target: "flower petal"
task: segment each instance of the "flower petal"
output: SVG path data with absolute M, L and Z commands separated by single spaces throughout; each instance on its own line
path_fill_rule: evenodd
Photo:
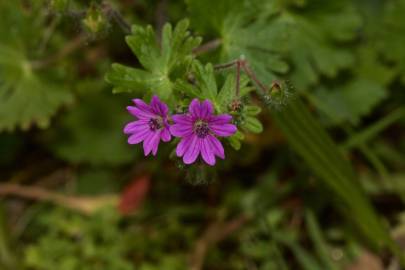
M 172 115 L 172 117 L 173 121 L 177 124 L 187 124 L 191 125 L 193 124 L 193 120 L 191 115 L 185 114 L 175 114 L 177 115 Z
M 232 116 L 228 114 L 220 114 L 222 115 L 211 116 L 209 120 L 209 123 L 212 124 L 216 124 L 220 125 L 229 123 L 232 119 Z
M 192 142 L 193 137 L 197 137 L 194 135 L 191 136 L 183 137 L 178 145 L 177 144 L 176 151 L 176 155 L 179 157 L 183 156 L 186 151 L 189 147 L 191 142 Z
M 138 107 L 140 110 L 152 113 L 152 108 L 142 100 L 140 99 L 134 99 L 132 100 L 135 104 L 137 108 Z
M 133 115 L 140 119 L 143 119 L 148 120 L 156 117 L 156 114 L 154 114 L 150 112 L 142 110 L 139 108 L 132 106 L 127 106 L 127 110 Z
M 237 128 L 235 125 L 231 124 L 224 124 L 220 125 L 216 124 L 209 124 L 210 129 L 218 136 L 227 137 L 232 135 L 236 133 L 237 129 Z
M 167 142 L 171 140 L 171 135 L 168 127 L 166 127 L 162 129 L 161 134 L 161 139 L 165 142 Z
M 208 119 L 213 113 L 214 110 L 213 107 L 212 103 L 208 100 L 206 100 L 202 102 L 200 106 L 200 117 L 204 119 Z
M 222 159 L 224 159 L 225 158 L 224 149 L 221 142 L 215 137 L 211 135 L 208 135 L 206 138 L 209 142 L 212 150 L 214 154 Z
M 156 156 L 158 148 L 160 141 L 160 136 L 158 136 L 154 138 L 155 141 L 153 142 L 152 151 L 153 156 Z
M 183 137 L 191 135 L 193 132 L 193 126 L 191 125 L 177 124 L 175 124 L 170 126 L 170 132 L 173 136 L 178 137 Z
M 144 153 L 145 157 L 146 156 L 150 154 L 152 150 L 155 150 L 154 156 L 156 154 L 157 148 L 159 144 L 160 140 L 160 130 L 157 131 L 153 132 L 150 132 L 149 136 L 146 137 L 143 143 Z
M 190 112 L 192 116 L 199 118 L 201 117 L 200 114 L 201 116 L 201 112 L 200 101 L 199 103 L 198 99 L 193 99 L 189 106 L 189 112 Z
M 164 117 L 167 116 L 169 109 L 168 111 L 168 106 L 159 100 L 158 96 L 154 95 L 151 100 L 151 102 L 150 104 L 152 108 L 153 112 L 159 115 Z
M 135 133 L 128 138 L 128 144 L 137 144 L 144 140 L 149 136 L 152 135 L 150 130 L 146 129 L 145 130 L 141 132 Z
M 149 129 L 148 122 L 149 121 L 143 120 L 140 120 L 136 121 L 130 122 L 126 124 L 123 131 L 125 134 L 129 134 L 136 133 L 140 132 L 145 129 Z
M 183 162 L 186 164 L 191 164 L 195 162 L 199 154 L 201 149 L 201 145 L 200 140 L 197 136 L 192 136 L 192 140 L 189 145 L 183 157 Z
M 200 139 L 201 145 L 201 154 L 203 159 L 207 164 L 212 166 L 215 165 L 215 161 L 216 162 L 214 154 L 212 150 L 210 142 L 206 139 L 202 139 L 201 141 Z

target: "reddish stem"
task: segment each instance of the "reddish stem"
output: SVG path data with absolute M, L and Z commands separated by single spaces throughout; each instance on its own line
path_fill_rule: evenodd
M 193 50 L 193 54 L 196 55 L 196 56 L 206 52 L 214 50 L 219 47 L 222 43 L 222 40 L 220 39 L 214 39 L 198 47 Z
M 253 71 L 249 66 L 248 62 L 244 59 L 239 59 L 223 64 L 215 65 L 214 68 L 218 70 L 221 69 L 225 69 L 230 68 L 234 66 L 236 66 L 236 95 L 238 98 L 240 91 L 240 76 L 241 68 L 249 77 L 259 88 L 262 92 L 263 94 L 267 94 L 269 91 L 267 87 L 258 79 L 256 75 Z
M 266 86 L 258 79 L 256 75 L 251 69 L 245 60 L 242 65 L 242 68 L 245 72 L 259 87 L 262 90 L 263 94 L 267 94 L 268 92 L 268 90 Z
M 240 78 L 241 62 L 239 61 L 237 61 L 236 68 L 236 97 L 239 97 L 240 89 Z

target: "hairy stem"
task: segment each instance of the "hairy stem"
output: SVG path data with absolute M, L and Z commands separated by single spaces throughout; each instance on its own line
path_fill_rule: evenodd
M 161 41 L 162 30 L 164 25 L 167 20 L 167 0 L 160 0 L 157 5 L 156 11 L 155 14 L 155 24 L 157 39 L 158 37 L 159 41 L 160 43 Z
M 250 67 L 248 63 L 245 59 L 241 57 L 240 59 L 237 59 L 227 63 L 215 65 L 214 67 L 216 70 L 227 69 L 236 66 L 236 94 L 237 98 L 239 96 L 240 88 L 240 78 L 241 68 L 249 77 L 258 87 L 261 91 L 263 95 L 269 93 L 269 89 L 258 79 L 256 75 Z
M 218 64 L 213 67 L 217 70 L 226 69 L 227 69 L 232 67 L 236 65 L 236 63 L 240 60 L 236 60 L 226 63 L 222 64 Z
M 200 55 L 206 52 L 208 52 L 214 50 L 219 47 L 222 43 L 222 40 L 220 39 L 214 39 L 198 47 L 193 50 L 193 54 L 196 56 Z
M 103 9 L 105 14 L 109 17 L 113 19 L 126 35 L 131 33 L 131 27 L 130 25 L 125 19 L 120 12 L 119 12 L 113 8 L 111 6 L 107 1 L 104 1 L 102 5 L 103 5 Z
M 86 44 L 86 38 L 84 35 L 80 35 L 75 38 L 69 42 L 59 51 L 55 54 L 50 56 L 49 57 L 42 60 L 32 61 L 31 64 L 34 69 L 41 69 L 46 67 L 59 61 L 68 55 L 80 48 Z
M 262 94 L 266 94 L 270 92 L 269 91 L 267 87 L 258 79 L 256 75 L 253 71 L 249 66 L 246 61 L 243 61 L 242 68 L 245 72 L 250 78 L 252 81 L 256 83 L 259 88 L 262 92 Z
M 239 97 L 240 89 L 240 75 L 241 67 L 241 63 L 238 61 L 236 65 L 236 97 Z

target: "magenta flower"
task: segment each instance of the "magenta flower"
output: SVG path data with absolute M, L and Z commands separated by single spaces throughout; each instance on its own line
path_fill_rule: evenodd
M 237 130 L 236 126 L 230 123 L 232 116 L 227 114 L 217 115 L 213 115 L 213 107 L 211 102 L 208 99 L 201 103 L 196 98 L 189 104 L 189 114 L 175 115 L 172 116 L 174 123 L 170 128 L 171 135 L 182 138 L 176 149 L 176 153 L 178 157 L 183 157 L 184 164 L 189 164 L 194 163 L 200 154 L 205 162 L 210 165 L 214 165 L 216 161 L 215 156 L 225 159 L 223 146 L 217 137 L 227 137 L 233 135 Z
M 130 135 L 128 139 L 128 144 L 137 144 L 143 141 L 143 146 L 145 157 L 151 153 L 155 156 L 157 152 L 160 140 L 166 142 L 170 141 L 171 137 L 169 130 L 168 117 L 168 109 L 167 105 L 160 101 L 157 96 L 153 96 L 149 105 L 140 99 L 134 99 L 133 101 L 136 106 L 128 106 L 127 110 L 139 120 L 134 121 L 127 124 L 124 129 L 124 133 Z

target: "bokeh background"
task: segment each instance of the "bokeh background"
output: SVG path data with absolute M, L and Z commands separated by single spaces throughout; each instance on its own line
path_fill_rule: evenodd
M 317 270 L 359 270 L 402 269 L 405 222 L 405 0 L 399 0 L 215 0 L 121 0 L 99 1 L 61 0 L 0 0 L 0 270 L 147 270 L 216 269 L 279 270 L 294 269 Z M 141 66 L 125 42 L 125 36 L 130 33 L 130 25 L 153 25 L 158 39 L 165 22 L 174 24 L 183 18 L 189 18 L 191 34 L 203 37 L 202 46 L 195 53 L 201 61 L 219 64 L 244 56 L 260 79 L 269 87 L 279 79 L 285 104 L 276 108 L 261 101 L 258 95 L 252 94 L 253 101 L 263 108 L 255 132 L 246 132 L 241 144 L 226 145 L 226 159 L 210 169 L 202 165 L 182 166 L 172 153 L 173 145 L 160 146 L 158 157 L 144 157 L 140 146 L 128 145 L 121 129 L 132 118 L 125 110 L 131 99 L 140 96 L 139 92 L 114 94 L 104 76 L 115 62 L 135 67 Z

